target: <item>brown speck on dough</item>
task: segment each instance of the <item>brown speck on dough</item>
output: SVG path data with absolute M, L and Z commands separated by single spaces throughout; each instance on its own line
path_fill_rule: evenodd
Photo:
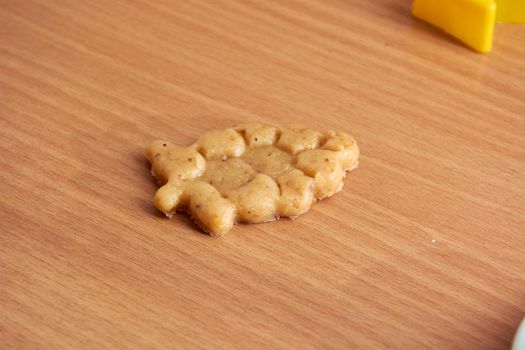
M 168 145 L 165 143 L 164 142 L 163 147 L 166 147 Z
M 194 159 L 192 158 L 189 158 L 187 159 L 189 163 L 190 162 Z
M 202 205 L 198 204 L 197 203 L 196 208 L 200 208 L 201 206 Z
M 160 153 L 156 153 L 155 156 L 156 158 L 160 156 Z
M 327 162 L 330 160 L 327 158 L 324 159 L 326 163 Z
M 258 139 L 256 136 L 254 139 L 257 143 Z

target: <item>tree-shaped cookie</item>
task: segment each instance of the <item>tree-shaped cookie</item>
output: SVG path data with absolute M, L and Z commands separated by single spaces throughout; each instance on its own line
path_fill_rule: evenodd
M 209 234 L 219 236 L 229 231 L 236 222 L 259 223 L 275 220 L 281 217 L 295 217 L 308 211 L 315 201 L 332 195 L 342 189 L 345 173 L 357 167 L 359 151 L 356 141 L 348 134 L 340 132 L 321 133 L 310 129 L 296 126 L 275 127 L 261 124 L 245 124 L 237 127 L 208 132 L 191 146 L 181 147 L 166 141 L 154 141 L 146 147 L 146 155 L 152 166 L 151 172 L 161 186 L 155 196 L 155 206 L 171 218 L 176 211 L 187 211 L 198 225 Z

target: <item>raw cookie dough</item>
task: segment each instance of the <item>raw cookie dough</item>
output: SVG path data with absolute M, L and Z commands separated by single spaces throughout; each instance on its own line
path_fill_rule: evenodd
M 181 147 L 166 141 L 154 141 L 146 147 L 146 156 L 152 165 L 151 172 L 161 186 L 155 196 L 155 206 L 170 218 L 178 210 L 188 211 L 195 222 L 210 235 L 219 236 L 229 231 L 236 222 L 259 223 L 275 220 L 281 217 L 295 217 L 308 211 L 314 201 L 331 196 L 342 189 L 345 173 L 358 166 L 359 151 L 356 141 L 346 133 L 333 131 L 322 133 L 299 126 L 276 127 L 259 124 L 244 124 L 233 128 L 211 131 L 201 136 L 197 142 L 187 147 Z

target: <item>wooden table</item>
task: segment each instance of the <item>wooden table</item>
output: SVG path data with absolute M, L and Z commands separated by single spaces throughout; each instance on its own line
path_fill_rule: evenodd
M 282 349 L 507 349 L 525 312 L 525 25 L 497 24 L 494 52 L 480 56 L 430 26 L 410 17 L 410 0 L 147 1 L 2 0 L 0 4 L 0 349 Z M 225 238 L 215 239 L 200 233 L 185 216 L 167 220 L 151 204 L 156 189 L 143 154 L 143 145 L 158 137 L 189 145 L 204 131 L 243 122 L 301 123 L 313 128 L 346 130 L 355 136 L 362 149 L 360 168 L 347 177 L 344 192 L 320 203 L 298 220 L 236 227 Z

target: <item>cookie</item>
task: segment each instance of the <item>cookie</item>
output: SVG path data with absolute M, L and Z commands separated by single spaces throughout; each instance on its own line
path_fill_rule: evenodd
M 155 196 L 155 206 L 170 218 L 178 211 L 187 211 L 198 226 L 211 235 L 220 236 L 228 232 L 236 222 L 259 223 L 276 220 L 281 217 L 295 217 L 307 212 L 315 201 L 331 196 L 342 189 L 346 172 L 356 168 L 358 164 L 359 151 L 356 141 L 347 133 L 331 131 L 324 133 L 298 126 L 277 127 L 260 124 L 245 124 L 232 128 L 211 131 L 201 136 L 197 142 L 187 147 L 181 147 L 167 141 L 154 141 L 146 147 L 145 154 L 151 165 L 151 172 L 161 186 Z

